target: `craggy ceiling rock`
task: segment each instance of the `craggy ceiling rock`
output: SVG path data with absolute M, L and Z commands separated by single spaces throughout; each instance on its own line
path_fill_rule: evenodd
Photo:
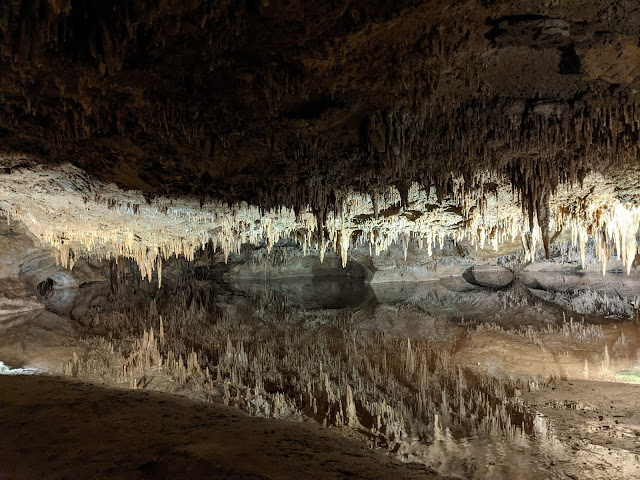
M 577 0 L 555 1 L 338 1 L 264 0 L 243 1 L 165 0 L 8 0 L 0 5 L 0 135 L 4 150 L 37 155 L 43 163 L 67 160 L 105 180 L 153 194 L 184 194 L 247 201 L 267 207 L 278 205 L 318 209 L 335 207 L 349 188 L 368 193 L 389 185 L 406 185 L 413 181 L 436 187 L 440 196 L 452 191 L 452 176 L 462 175 L 471 186 L 474 174 L 484 168 L 506 175 L 522 195 L 524 207 L 535 213 L 544 207 L 545 193 L 562 181 L 580 181 L 587 171 L 636 160 L 638 146 L 640 50 L 638 46 L 639 6 L 635 0 L 605 2 Z

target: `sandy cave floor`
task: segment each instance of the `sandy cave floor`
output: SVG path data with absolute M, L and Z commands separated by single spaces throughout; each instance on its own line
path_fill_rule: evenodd
M 411 479 L 443 478 L 423 466 L 401 463 L 378 451 L 371 451 L 363 437 L 313 424 L 251 417 L 235 409 L 218 404 L 197 402 L 183 397 L 159 392 L 107 388 L 56 376 L 0 376 L 0 480 L 105 478 L 120 479 L 326 478 L 396 478 Z M 546 388 L 525 394 L 524 400 L 553 423 L 558 442 L 583 456 L 581 465 L 574 461 L 563 478 L 614 478 L 624 471 L 633 479 L 640 463 L 640 385 L 575 380 L 557 382 Z M 555 478 L 556 463 L 549 463 L 549 478 Z
M 524 399 L 538 412 L 551 420 L 558 443 L 563 445 L 574 453 L 573 465 L 565 470 L 567 477 L 572 479 L 589 478 L 639 478 L 640 464 L 640 385 L 611 382 L 603 382 L 579 380 L 553 382 L 550 387 L 527 393 Z
M 218 404 L 194 402 L 174 395 L 151 392 L 110 389 L 52 376 L 0 376 L 0 480 L 42 479 L 141 479 L 312 478 L 398 478 L 411 479 L 442 478 L 422 466 L 400 463 L 379 452 L 370 451 L 362 438 L 348 438 L 334 431 L 312 424 L 249 417 L 235 409 Z

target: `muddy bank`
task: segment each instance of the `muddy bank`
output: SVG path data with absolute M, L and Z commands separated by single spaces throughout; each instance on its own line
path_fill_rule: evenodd
M 574 479 L 591 478 L 607 479 L 614 478 L 632 479 L 640 477 L 640 412 L 637 407 L 640 400 L 640 384 L 629 385 L 617 382 L 595 382 L 580 380 L 555 382 L 547 389 L 543 389 L 525 394 L 525 400 L 545 418 L 549 420 L 551 431 L 555 438 L 550 445 L 550 451 L 555 451 L 566 477 Z M 567 461 L 573 456 L 573 462 Z

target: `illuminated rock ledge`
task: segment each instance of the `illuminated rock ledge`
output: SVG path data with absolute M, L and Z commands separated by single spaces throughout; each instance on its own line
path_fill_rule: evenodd
M 477 248 L 491 247 L 498 253 L 505 242 L 521 241 L 526 262 L 540 256 L 545 239 L 540 220 L 534 214 L 533 227 L 508 182 L 487 173 L 477 175 L 472 186 L 459 179 L 455 193 L 439 202 L 434 187 L 428 194 L 414 182 L 403 199 L 397 188 L 391 187 L 373 197 L 354 192 L 347 194 L 340 207 L 321 215 L 308 209 L 304 211 L 282 208 L 266 211 L 244 203 L 230 205 L 219 202 L 203 202 L 193 198 L 149 198 L 136 191 L 126 191 L 91 178 L 74 166 L 44 167 L 24 158 L 5 158 L 0 165 L 6 173 L 0 186 L 0 207 L 9 221 L 20 220 L 41 243 L 55 248 L 57 262 L 70 269 L 78 258 L 110 259 L 135 258 L 143 277 L 151 280 L 155 270 L 160 284 L 162 276 L 162 261 L 174 255 L 192 259 L 196 250 L 210 243 L 224 254 L 225 261 L 244 244 L 265 245 L 269 252 L 276 243 L 285 240 L 298 242 L 305 254 L 319 255 L 321 261 L 328 249 L 341 255 L 343 268 L 347 263 L 350 251 L 358 245 L 368 245 L 370 255 L 378 255 L 393 245 L 401 245 L 406 253 L 411 241 L 431 256 L 433 247 L 449 238 L 455 242 L 465 240 Z M 579 252 L 584 266 L 587 241 L 593 239 L 604 274 L 610 257 L 620 258 L 629 274 L 638 252 L 638 230 L 640 226 L 640 169 L 629 168 L 609 175 L 589 174 L 580 185 L 563 184 L 549 199 L 546 216 L 548 226 L 547 243 L 571 237 L 571 247 Z

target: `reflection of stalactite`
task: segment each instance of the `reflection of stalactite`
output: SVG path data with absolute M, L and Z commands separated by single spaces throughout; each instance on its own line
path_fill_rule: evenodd
M 255 414 L 277 418 L 288 413 L 300 414 L 321 424 L 356 428 L 370 439 L 403 457 L 417 458 L 420 450 L 429 455 L 435 450 L 442 455 L 440 442 L 454 443 L 453 436 L 485 435 L 519 441 L 524 446 L 529 435 L 542 436 L 544 426 L 536 421 L 535 413 L 523 405 L 518 393 L 539 388 L 538 380 L 527 377 L 498 378 L 456 364 L 451 352 L 420 338 L 400 339 L 384 335 L 354 335 L 357 330 L 352 316 L 319 312 L 320 327 L 311 329 L 296 321 L 276 336 L 272 327 L 282 326 L 281 312 L 295 319 L 296 312 L 280 307 L 268 293 L 255 307 L 264 312 L 258 325 L 249 318 L 213 313 L 209 302 L 195 301 L 185 288 L 176 288 L 145 303 L 140 292 L 115 300 L 116 311 L 102 314 L 99 321 L 122 334 L 116 339 L 97 338 L 100 346 L 83 358 L 74 358 L 64 369 L 65 374 L 85 375 L 99 372 L 102 377 L 133 386 L 151 370 L 157 375 L 167 374 L 166 380 L 175 382 L 177 386 L 207 395 L 211 392 L 223 392 L 223 401 Z M 459 447 L 463 450 L 469 446 L 463 442 Z M 118 348 L 126 343 L 127 349 Z
M 546 259 L 550 259 L 550 233 L 549 235 L 550 223 L 549 198 L 547 191 L 543 190 L 536 202 L 536 213 L 541 232 Z

